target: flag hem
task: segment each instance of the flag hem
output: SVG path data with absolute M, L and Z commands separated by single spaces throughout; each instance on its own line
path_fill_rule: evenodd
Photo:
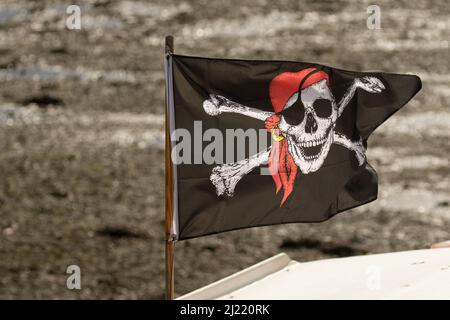
M 165 61 L 164 65 L 166 82 L 167 110 L 169 120 L 169 124 L 170 144 L 172 147 L 172 134 L 175 129 L 175 117 L 173 87 L 173 69 L 172 60 L 173 53 L 168 52 L 165 57 Z M 178 187 L 177 166 L 173 163 L 172 159 L 170 159 L 172 167 L 172 175 L 173 179 L 172 183 L 173 193 L 173 215 L 171 231 L 170 235 L 174 240 L 178 240 L 179 235 L 178 212 Z M 169 152 L 171 158 L 171 149 Z

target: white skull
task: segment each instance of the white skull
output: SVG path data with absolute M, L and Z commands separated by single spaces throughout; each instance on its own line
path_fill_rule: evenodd
M 301 90 L 301 100 L 305 109 L 297 112 L 304 112 L 303 120 L 298 124 L 293 125 L 288 117 L 283 115 L 278 126 L 282 134 L 286 137 L 288 144 L 288 149 L 300 171 L 305 174 L 316 171 L 321 167 L 328 153 L 332 143 L 335 124 L 337 119 L 337 105 L 325 79 Z M 285 105 L 285 110 L 293 105 L 298 100 L 298 93 L 294 93 Z

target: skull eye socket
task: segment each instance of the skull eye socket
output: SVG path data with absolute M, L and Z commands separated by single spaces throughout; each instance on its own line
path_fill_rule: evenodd
M 316 99 L 313 104 L 313 107 L 317 116 L 321 118 L 327 118 L 331 116 L 332 112 L 332 105 L 330 100 L 324 99 Z
M 290 125 L 296 125 L 300 124 L 303 120 L 305 115 L 305 109 L 301 101 L 301 99 L 297 99 L 292 105 L 288 107 L 284 110 L 282 112 L 282 117 L 283 115 L 285 121 Z

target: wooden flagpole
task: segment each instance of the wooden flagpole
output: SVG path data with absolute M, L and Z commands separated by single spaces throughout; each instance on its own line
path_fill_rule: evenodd
M 173 219 L 173 173 L 172 169 L 171 153 L 170 130 L 169 125 L 170 119 L 168 110 L 168 91 L 166 87 L 165 106 L 165 259 L 166 267 L 165 265 L 166 275 L 166 299 L 170 300 L 174 300 L 174 250 L 175 244 L 172 233 Z M 173 53 L 174 45 L 174 41 L 172 36 L 167 36 L 165 39 L 165 59 L 167 59 L 167 53 Z M 165 69 L 170 72 L 169 68 Z M 170 84 L 166 82 L 166 86 Z

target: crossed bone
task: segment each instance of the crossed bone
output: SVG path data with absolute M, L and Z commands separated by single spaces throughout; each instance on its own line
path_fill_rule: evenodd
M 223 195 L 232 196 L 238 182 L 247 174 L 255 168 L 264 165 L 268 163 L 271 147 L 247 158 L 234 163 L 230 163 L 219 165 L 213 168 L 210 178 L 211 181 L 216 188 L 217 195 Z M 206 113 L 211 116 L 217 116 L 223 113 L 233 113 L 240 114 L 263 121 L 275 114 L 274 112 L 264 111 L 237 103 L 219 95 L 211 94 L 209 98 L 203 102 L 203 107 Z M 354 96 L 355 92 L 359 88 L 371 93 L 378 93 L 385 89 L 383 83 L 378 79 L 374 77 L 364 77 L 360 78 L 356 78 L 347 90 L 338 104 L 333 106 L 337 109 L 337 118 L 340 117 L 345 108 Z M 335 123 L 332 123 L 331 134 L 332 143 L 342 146 L 355 153 L 359 165 L 363 164 L 366 158 L 365 153 L 365 149 L 361 138 L 357 141 L 352 141 L 343 134 L 334 131 Z M 280 131 L 282 135 L 289 139 L 289 131 L 280 127 Z M 295 143 L 291 138 L 290 143 Z M 291 127 L 287 126 L 288 130 Z

